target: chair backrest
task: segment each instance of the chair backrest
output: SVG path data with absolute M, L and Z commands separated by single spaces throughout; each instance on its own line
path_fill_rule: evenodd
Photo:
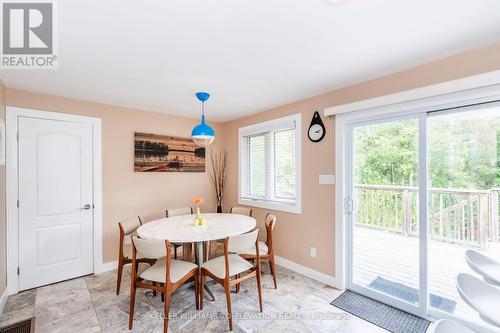
M 187 207 L 185 208 L 167 209 L 166 212 L 166 216 L 167 218 L 170 217 L 182 215 L 186 215 L 193 214 L 193 210 L 192 207 Z
M 165 257 L 168 255 L 168 250 L 167 252 L 168 246 L 168 241 L 160 240 L 149 240 L 138 238 L 137 236 L 133 236 L 132 241 L 134 248 L 137 252 L 137 255 L 142 258 L 153 259 L 157 259 Z
M 268 213 L 265 218 L 265 224 L 266 228 L 271 230 L 272 231 L 274 229 L 276 222 L 277 219 L 276 216 L 270 213 Z
M 231 214 L 237 214 L 241 215 L 252 216 L 252 209 L 250 208 L 235 206 L 233 206 L 230 211 Z
M 268 253 L 274 252 L 273 251 L 273 230 L 276 224 L 277 217 L 274 215 L 270 213 L 268 213 L 265 218 L 266 235 L 266 242 L 265 242 L 268 248 Z
M 235 253 L 241 252 L 253 247 L 257 242 L 259 230 L 255 228 L 255 230 L 241 235 L 233 236 L 227 238 L 227 246 L 228 252 Z
M 142 224 L 142 222 L 139 216 L 134 216 L 136 217 L 130 217 L 126 219 L 119 222 L 119 226 L 125 236 L 134 233 Z

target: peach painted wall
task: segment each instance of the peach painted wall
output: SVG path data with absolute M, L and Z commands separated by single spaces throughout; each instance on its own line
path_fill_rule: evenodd
M 327 130 L 325 139 L 319 143 L 311 143 L 307 137 L 307 130 L 314 111 L 318 110 L 321 114 L 324 108 L 397 92 L 490 71 L 500 69 L 500 44 L 495 44 L 484 48 L 468 52 L 390 75 L 330 92 L 325 94 L 299 101 L 236 120 L 224 124 L 224 133 L 225 145 L 229 153 L 229 164 L 225 206 L 237 205 L 238 173 L 238 128 L 244 126 L 296 113 L 302 113 L 302 130 L 303 134 L 302 147 L 302 214 L 276 212 L 278 221 L 274 234 L 274 239 L 277 255 L 302 265 L 329 275 L 335 276 L 334 219 L 334 185 L 319 185 L 319 174 L 334 174 L 334 118 L 326 119 L 322 116 Z M 254 214 L 261 225 L 267 209 L 254 208 Z M 317 258 L 310 257 L 310 246 L 317 247 Z
M 6 88 L 6 105 L 49 111 L 97 117 L 102 119 L 102 128 L 103 230 L 103 261 L 108 262 L 117 259 L 118 243 L 118 221 L 129 216 L 139 215 L 145 221 L 163 217 L 167 208 L 185 207 L 190 206 L 193 198 L 202 195 L 205 199 L 202 211 L 215 211 L 216 205 L 208 173 L 144 173 L 134 172 L 133 160 L 134 150 L 134 131 L 186 137 L 190 136 L 191 130 L 199 120 L 153 112 L 144 111 L 95 103 Z M 214 145 L 216 149 L 223 141 L 223 132 L 220 124 L 212 123 L 217 135 Z
M 5 194 L 5 167 L 3 164 L 0 168 L 0 245 L 0 295 L 2 295 L 5 289 L 6 285 L 6 227 Z M 5 88 L 3 83 L 0 79 L 0 119 L 5 120 Z
M 321 143 L 314 144 L 308 141 L 306 132 L 314 110 L 322 111 L 326 107 L 347 103 L 494 70 L 500 69 L 500 43 L 485 48 L 465 53 L 391 75 L 333 91 L 329 93 L 295 102 L 223 124 L 213 124 L 218 136 L 215 142 L 215 147 L 223 145 L 228 149 L 229 155 L 228 179 L 225 202 L 226 210 L 237 203 L 238 147 L 238 128 L 247 125 L 299 112 L 303 113 L 302 176 L 302 215 L 278 212 L 278 224 L 275 230 L 276 251 L 279 256 L 324 273 L 334 276 L 334 186 L 318 185 L 318 175 L 334 173 L 334 118 L 323 119 L 327 128 L 327 135 Z M 133 172 L 133 131 L 141 131 L 184 136 L 188 135 L 196 120 L 163 114 L 94 103 L 6 88 L 6 105 L 98 117 L 102 118 L 103 135 L 103 258 L 105 262 L 115 260 L 117 251 L 117 221 L 125 217 L 136 214 L 141 215 L 146 221 L 163 216 L 165 207 L 188 206 L 193 197 L 201 194 L 208 200 L 204 206 L 206 211 L 213 211 L 215 206 L 208 174 L 138 173 Z M 255 208 L 255 215 L 261 224 L 266 210 Z M 311 258 L 308 251 L 311 246 L 317 247 L 317 258 Z M 0 260 L 0 287 L 5 274 L 5 267 Z M 5 252 L 2 246 L 0 253 Z M 2 103 L 0 92 L 0 108 Z

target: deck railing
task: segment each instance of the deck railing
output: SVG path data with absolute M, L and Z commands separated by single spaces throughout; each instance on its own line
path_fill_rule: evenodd
M 499 218 L 499 188 L 488 190 L 449 189 L 442 188 L 429 188 L 428 225 L 428 232 L 430 239 L 440 241 L 464 244 L 484 248 L 488 247 L 488 241 L 500 241 Z M 356 221 L 357 225 L 400 233 L 407 236 L 418 236 L 418 188 L 406 186 L 366 185 L 355 185 Z

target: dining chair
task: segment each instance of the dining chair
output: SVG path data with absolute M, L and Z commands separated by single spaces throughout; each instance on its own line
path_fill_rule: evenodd
M 236 214 L 250 216 L 251 218 L 252 214 L 252 210 L 253 209 L 244 207 L 236 206 L 232 206 L 230 210 L 231 215 L 232 214 Z
M 175 216 L 184 215 L 188 215 L 193 214 L 193 210 L 192 207 L 187 207 L 185 208 L 167 209 L 166 212 L 166 216 L 167 218 Z M 186 244 L 172 243 L 172 244 L 174 248 L 174 259 L 177 259 L 177 249 L 182 246 L 184 259 L 186 260 L 191 257 L 192 249 L 192 244 Z
M 275 260 L 273 246 L 273 230 L 276 224 L 277 219 L 275 215 L 268 213 L 265 218 L 266 238 L 266 242 L 259 241 L 259 252 L 260 260 L 268 260 L 270 269 L 273 279 L 275 289 L 277 289 L 277 274 L 275 264 Z M 253 244 L 252 247 L 243 250 L 237 253 L 243 258 L 249 260 L 256 260 L 256 248 Z M 236 289 L 239 291 L 239 288 Z
M 255 266 L 235 253 L 250 247 L 254 244 L 257 249 L 259 248 L 258 237 L 258 229 L 251 232 L 237 236 L 233 236 L 225 238 L 224 243 L 224 255 L 210 260 L 204 263 L 201 268 L 200 303 L 200 310 L 203 310 L 204 289 L 206 277 L 208 276 L 224 287 L 226 296 L 229 325 L 229 331 L 233 330 L 231 298 L 231 289 L 234 285 L 238 286 L 242 282 L 250 278 L 256 277 L 259 300 L 260 312 L 264 311 L 263 310 L 260 263 L 260 257 L 257 250 Z M 246 272 L 247 274 L 240 276 Z
M 119 229 L 119 255 L 118 259 L 117 280 L 116 295 L 119 295 L 120 291 L 122 277 L 124 265 L 132 263 L 132 259 L 125 255 L 125 246 L 131 245 L 131 237 L 135 234 L 137 229 L 143 224 L 139 216 L 134 217 L 130 217 L 118 223 Z M 154 264 L 154 260 L 150 260 L 145 258 L 138 258 L 138 262 L 143 262 L 147 263 L 151 265 Z
M 230 210 L 230 214 L 234 214 L 243 215 L 251 217 L 252 215 L 252 210 L 253 209 L 244 207 L 236 206 L 232 206 Z M 219 248 L 219 244 L 221 247 L 224 241 L 222 240 L 215 240 L 217 241 L 210 242 L 208 252 L 210 254 L 209 258 L 213 257 L 211 256 L 212 252 L 217 252 Z
M 133 321 L 136 291 L 137 288 L 149 289 L 164 294 L 164 333 L 168 333 L 168 327 L 169 309 L 171 297 L 175 290 L 190 280 L 194 278 L 195 286 L 195 299 L 196 309 L 199 309 L 199 293 L 198 266 L 188 261 L 171 259 L 171 243 L 167 240 L 146 240 L 133 236 L 132 241 L 133 247 L 131 291 L 130 295 L 129 330 L 133 328 Z M 138 272 L 138 257 L 153 259 L 156 263 L 141 273 Z

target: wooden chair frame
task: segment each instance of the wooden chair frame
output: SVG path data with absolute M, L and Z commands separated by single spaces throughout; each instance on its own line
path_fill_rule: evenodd
M 118 224 L 120 233 L 119 240 L 119 253 L 117 273 L 117 280 L 116 295 L 119 295 L 121 286 L 121 283 L 124 265 L 131 264 L 133 259 L 127 257 L 124 252 L 124 248 L 125 244 L 124 245 L 125 233 L 122 225 L 120 221 Z M 147 263 L 153 265 L 155 262 L 155 260 L 146 259 L 142 258 L 137 260 L 140 262 Z M 142 220 L 138 215 L 137 218 L 141 226 L 142 224 Z
M 260 264 L 260 257 L 258 254 L 258 236 L 256 242 L 257 254 L 255 257 L 256 261 L 256 265 L 248 271 L 246 275 L 242 276 L 238 273 L 233 280 L 229 275 L 229 256 L 228 245 L 229 237 L 226 237 L 224 241 L 225 272 L 225 277 L 222 279 L 216 276 L 202 266 L 201 271 L 201 283 L 199 287 L 200 293 L 200 310 L 203 310 L 204 291 L 206 276 L 210 277 L 215 281 L 224 287 L 225 291 L 227 304 L 229 325 L 229 331 L 233 330 L 232 310 L 231 299 L 231 290 L 232 286 L 236 286 L 239 290 L 239 284 L 249 278 L 256 277 L 258 290 L 260 312 L 263 312 L 262 290 Z
M 198 267 L 194 268 L 190 271 L 181 279 L 175 283 L 171 283 L 170 278 L 170 272 L 172 245 L 168 240 L 165 240 L 166 252 L 167 252 L 166 259 L 165 284 L 161 285 L 154 282 L 150 283 L 145 283 L 144 280 L 137 275 L 138 268 L 140 260 L 136 258 L 138 252 L 133 244 L 132 272 L 129 317 L 129 330 L 131 330 L 133 326 L 133 320 L 136 292 L 137 288 L 140 288 L 153 290 L 154 293 L 159 292 L 164 296 L 164 333 L 168 333 L 168 326 L 169 308 L 172 294 L 182 285 L 191 279 L 194 279 L 195 285 L 195 299 L 196 309 L 199 309 L 199 292 Z
M 175 243 L 171 243 L 174 248 L 174 259 L 177 259 L 178 257 L 177 253 L 177 249 L 182 246 L 183 252 L 183 256 L 185 260 L 189 260 L 191 256 L 192 252 L 192 243 L 188 244 Z M 168 208 L 165 213 L 167 219 L 169 217 Z M 193 214 L 193 209 L 194 208 L 190 207 L 191 211 L 191 214 Z
M 275 220 L 266 225 L 266 239 L 265 243 L 268 248 L 268 253 L 264 255 L 259 254 L 261 260 L 268 260 L 270 269 L 273 279 L 275 289 L 277 289 L 277 274 L 276 270 L 274 253 L 273 244 L 273 237 L 272 233 L 273 227 L 276 222 Z M 250 254 L 240 254 L 241 257 L 248 260 L 255 260 L 257 256 Z M 267 220 L 267 217 L 272 213 L 267 213 L 265 220 Z M 236 290 L 238 293 L 239 289 L 237 286 Z M 258 254 L 259 250 L 256 246 L 257 252 Z

